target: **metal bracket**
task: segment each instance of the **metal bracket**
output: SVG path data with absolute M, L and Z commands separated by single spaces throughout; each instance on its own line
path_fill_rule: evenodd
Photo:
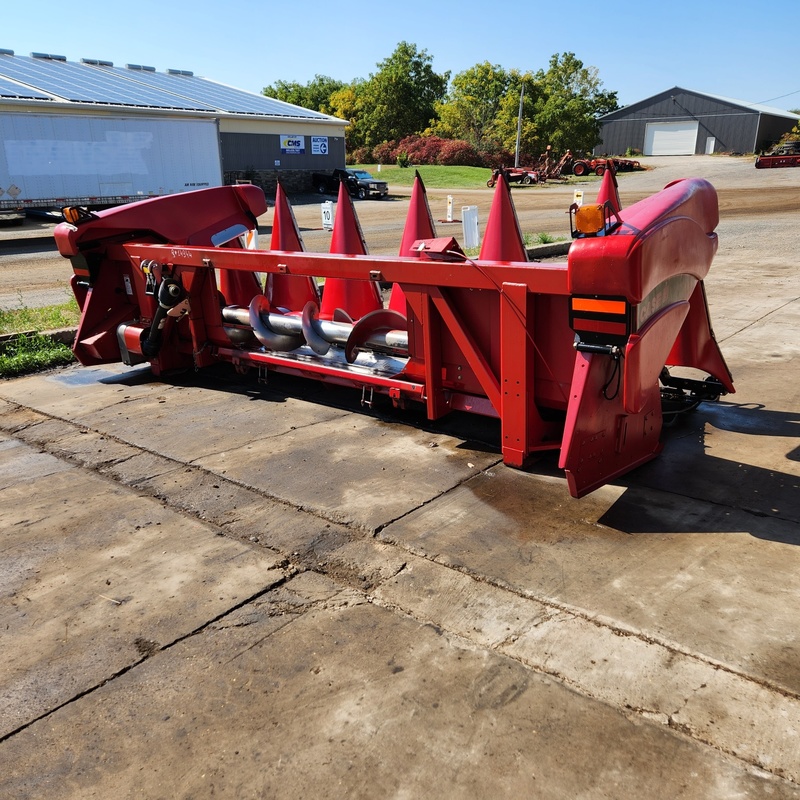
M 361 403 L 362 407 L 366 405 L 368 408 L 372 409 L 374 397 L 374 387 L 369 387 L 369 395 L 367 399 L 367 387 L 362 385 L 362 390 Z

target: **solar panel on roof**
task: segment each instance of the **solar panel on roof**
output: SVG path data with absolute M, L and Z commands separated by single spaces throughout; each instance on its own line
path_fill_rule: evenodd
M 250 113 L 299 118 L 329 119 L 329 116 L 315 111 L 298 107 L 275 99 L 238 90 L 210 81 L 199 79 L 194 79 L 203 84 L 198 89 L 208 101 L 214 103 L 221 111 L 245 113 Z
M 78 102 L 213 111 L 212 106 L 199 102 L 191 101 L 121 78 L 114 68 L 77 64 L 53 59 L 0 56 L 0 77 L 11 78 L 67 100 Z
M 0 97 L 9 98 L 31 99 L 52 100 L 50 96 L 29 87 L 18 84 L 0 77 Z
M 219 112 L 256 114 L 291 117 L 302 119 L 312 118 L 327 119 L 327 115 L 295 106 L 274 99 L 233 88 L 191 75 L 177 74 L 178 70 L 166 73 L 149 72 L 145 74 L 137 72 L 132 78 L 153 87 L 174 93 L 190 101 L 209 103 Z
M 65 61 L 64 57 L 38 53 L 35 57 L 14 56 L 12 51 L 0 51 L 0 97 L 22 97 L 38 99 L 50 99 L 44 91 L 62 99 L 80 103 L 118 105 L 237 114 L 247 114 L 300 119 L 331 119 L 327 115 L 197 77 L 187 70 L 169 70 L 165 73 L 157 73 L 154 67 L 130 64 L 124 68 L 114 67 L 112 62 L 86 58 L 79 63 Z M 7 83 L 21 89 L 13 80 L 25 85 L 24 93 L 6 94 L 2 88 Z

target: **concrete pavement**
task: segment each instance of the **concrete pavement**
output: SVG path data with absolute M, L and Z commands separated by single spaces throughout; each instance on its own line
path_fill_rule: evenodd
M 656 461 L 579 501 L 570 498 L 552 455 L 523 472 L 502 467 L 492 421 L 457 417 L 434 427 L 412 413 L 362 409 L 355 393 L 279 376 L 266 385 L 225 370 L 162 381 L 143 368 L 77 367 L 0 383 L 0 632 L 4 656 L 0 664 L 0 798 L 394 797 L 399 798 L 800 798 L 800 643 L 796 611 L 800 594 L 800 403 L 797 339 L 800 280 L 792 258 L 778 255 L 756 226 L 736 249 L 721 250 L 707 283 L 715 327 L 738 391 L 665 431 L 665 451 Z

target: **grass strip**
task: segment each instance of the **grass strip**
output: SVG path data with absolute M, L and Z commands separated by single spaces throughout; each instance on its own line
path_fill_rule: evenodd
M 33 308 L 25 306 L 16 309 L 0 310 L 0 334 L 9 337 L 0 344 L 0 378 L 8 378 L 65 365 L 75 361 L 70 347 L 41 332 L 74 328 L 78 324 L 80 312 L 74 297 L 61 304 Z
M 28 331 L 36 331 L 57 330 L 76 327 L 80 316 L 80 310 L 73 296 L 67 302 L 60 304 L 35 308 L 25 307 L 0 311 L 0 334 L 17 333 Z
M 400 186 L 413 186 L 415 174 L 418 170 L 426 188 L 485 188 L 487 179 L 491 176 L 491 170 L 487 168 L 458 166 L 421 165 L 409 168 L 401 168 L 395 165 L 381 165 L 381 170 L 377 171 L 377 165 L 359 165 L 355 168 L 366 169 L 377 179 Z
M 40 333 L 15 336 L 0 345 L 0 377 L 7 378 L 39 371 L 71 363 L 74 359 L 71 349 L 66 345 Z

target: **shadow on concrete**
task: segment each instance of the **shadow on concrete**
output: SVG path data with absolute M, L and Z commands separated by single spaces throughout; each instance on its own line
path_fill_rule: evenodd
M 800 476 L 793 472 L 758 465 L 763 464 L 800 461 L 800 414 L 770 409 L 762 405 L 719 402 L 705 405 L 689 418 L 663 431 L 664 449 L 660 457 L 626 476 L 616 484 L 628 487 L 626 493 L 609 509 L 599 522 L 629 533 L 722 532 L 747 532 L 756 537 L 789 544 L 800 544 Z M 654 496 L 654 490 L 664 496 Z
M 800 446 L 781 453 L 784 439 L 795 446 L 800 432 L 800 414 L 770 409 L 761 405 L 722 402 L 704 405 L 663 432 L 664 450 L 656 459 L 612 483 L 626 489 L 597 522 L 628 534 L 742 532 L 781 543 L 800 544 L 800 477 L 790 472 L 762 467 L 749 462 L 800 461 Z M 256 402 L 279 404 L 293 398 L 364 415 L 391 424 L 400 424 L 462 440 L 457 448 L 501 455 L 500 420 L 457 412 L 431 422 L 422 408 L 394 409 L 386 396 L 375 396 L 372 406 L 363 405 L 360 391 L 270 371 L 267 384 L 259 383 L 254 371 L 241 376 L 227 363 L 215 367 L 157 378 L 144 366 L 131 372 L 100 377 L 100 382 L 133 385 L 156 381 L 177 386 L 193 386 L 245 396 Z M 563 480 L 565 475 L 558 467 L 558 450 L 538 454 L 524 473 Z M 72 380 L 98 381 L 98 377 L 75 372 Z

